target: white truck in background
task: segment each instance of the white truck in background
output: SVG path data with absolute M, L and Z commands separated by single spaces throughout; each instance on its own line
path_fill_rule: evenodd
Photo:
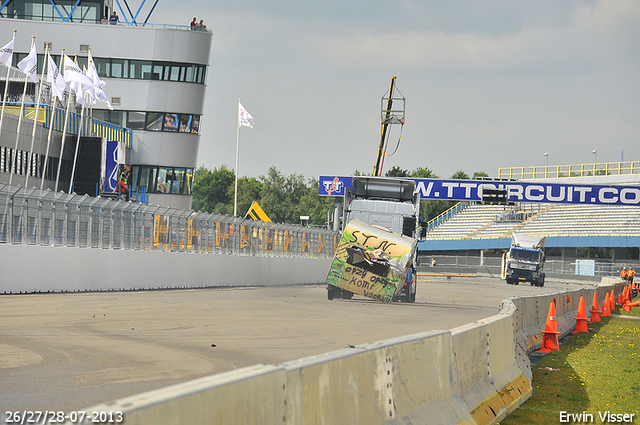
M 503 254 L 502 265 L 502 278 L 506 280 L 507 284 L 516 284 L 527 281 L 533 286 L 544 286 L 545 277 L 544 268 L 545 255 L 544 250 L 545 240 L 545 236 L 529 235 L 514 233 L 512 236 L 512 242 L 509 250 Z
M 419 235 L 419 220 L 420 198 L 414 181 L 391 178 L 355 176 L 352 180 L 353 189 L 347 187 L 345 191 L 342 220 L 342 235 L 327 278 L 327 293 L 329 301 L 335 298 L 351 298 L 354 293 L 387 302 L 398 300 L 405 302 L 414 302 L 416 294 L 416 273 L 417 239 Z

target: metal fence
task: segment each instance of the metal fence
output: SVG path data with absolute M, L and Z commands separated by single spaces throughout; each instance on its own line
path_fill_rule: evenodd
M 340 236 L 338 232 L 295 225 L 260 222 L 227 216 L 115 200 L 107 198 L 83 196 L 47 190 L 27 189 L 0 182 L 0 243 L 125 250 L 168 251 L 264 256 L 331 258 Z
M 432 257 L 436 262 L 436 267 L 432 270 L 437 272 L 438 268 L 443 269 L 447 268 L 476 270 L 479 267 L 486 267 L 499 273 L 501 265 L 501 257 L 459 256 L 436 255 L 434 256 L 420 256 L 419 259 L 421 264 L 428 267 Z M 617 260 L 614 262 L 610 260 L 596 259 L 589 259 L 594 261 L 593 276 L 603 277 L 604 276 L 619 276 L 622 268 L 631 266 L 637 269 L 640 267 L 640 261 L 632 260 Z M 577 265 L 578 261 L 586 259 L 574 259 L 557 260 L 552 257 L 547 257 L 544 264 L 544 269 L 545 273 L 572 275 L 579 274 L 584 274 Z

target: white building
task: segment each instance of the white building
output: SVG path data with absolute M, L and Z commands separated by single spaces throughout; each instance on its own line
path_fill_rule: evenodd
M 56 3 L 45 0 L 10 0 L 0 12 L 0 45 L 12 40 L 12 30 L 16 30 L 13 67 L 29 52 L 31 40 L 34 35 L 39 59 L 38 73 L 42 74 L 45 43 L 50 43 L 51 52 L 59 65 L 62 49 L 72 58 L 77 55 L 80 66 L 87 64 L 87 55 L 90 50 L 100 76 L 106 82 L 105 91 L 115 109 L 111 112 L 102 102 L 93 106 L 93 117 L 129 129 L 126 163 L 131 166 L 132 175 L 131 186 L 146 190 L 150 203 L 184 209 L 191 209 L 193 179 L 200 139 L 199 131 L 205 97 L 207 72 L 212 36 L 209 31 L 193 31 L 189 26 L 148 24 L 133 21 L 132 17 L 125 14 L 117 1 L 91 1 Z M 17 117 L 6 119 L 5 126 L 0 137 L 0 181 L 8 181 L 8 160 L 14 155 Z M 18 157 L 27 162 L 22 156 L 30 151 L 32 120 L 24 119 L 19 138 Z M 58 187 L 64 190 L 69 184 L 69 165 L 73 160 L 75 137 L 66 136 L 71 148 L 65 148 L 63 156 L 67 182 Z M 45 155 L 47 129 L 42 126 L 38 131 L 32 162 Z M 61 133 L 56 132 L 50 152 L 56 163 L 60 150 Z M 24 184 L 28 168 L 24 166 L 12 176 L 13 184 Z M 22 94 L 22 82 L 10 83 L 9 101 Z M 119 17 L 119 24 L 101 23 L 102 17 L 111 15 L 115 9 Z M 54 188 L 56 182 L 46 175 L 44 187 Z M 35 85 L 28 90 L 33 94 L 26 102 L 35 102 Z M 78 170 L 87 165 L 79 163 Z

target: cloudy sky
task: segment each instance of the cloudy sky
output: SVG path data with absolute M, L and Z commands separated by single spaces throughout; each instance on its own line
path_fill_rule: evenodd
M 406 120 L 397 154 L 386 157 L 383 172 L 395 165 L 410 171 L 425 166 L 444 179 L 461 169 L 470 175 L 479 170 L 496 177 L 499 167 L 572 164 L 593 162 L 640 161 L 640 2 L 636 0 L 533 1 L 329 0 L 316 2 L 255 0 L 248 2 L 183 0 L 177 10 L 175 2 L 160 2 L 149 22 L 188 24 L 194 16 L 204 21 L 214 34 L 198 164 L 211 169 L 222 166 L 235 167 L 237 105 L 238 97 L 255 120 L 255 129 L 241 127 L 239 175 L 253 177 L 264 176 L 272 165 L 286 175 L 297 173 L 309 178 L 324 175 L 351 175 L 355 170 L 372 173 L 380 139 L 380 100 L 389 88 L 392 76 L 397 76 L 397 87 L 406 99 Z M 394 151 L 400 133 L 400 126 L 392 126 L 388 152 Z

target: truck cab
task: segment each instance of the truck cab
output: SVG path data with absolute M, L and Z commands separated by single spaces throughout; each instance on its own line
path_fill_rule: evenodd
M 343 216 L 343 229 L 350 219 L 356 218 L 367 223 L 389 229 L 393 232 L 414 238 L 418 238 L 420 198 L 414 181 L 391 178 L 375 177 L 365 177 L 357 176 L 352 179 L 353 188 L 346 188 L 344 197 Z
M 517 234 L 513 234 L 511 247 L 504 257 L 504 278 L 508 284 L 517 284 L 520 282 L 528 281 L 533 286 L 544 287 L 545 275 L 543 270 L 545 257 L 544 252 L 545 237 Z

